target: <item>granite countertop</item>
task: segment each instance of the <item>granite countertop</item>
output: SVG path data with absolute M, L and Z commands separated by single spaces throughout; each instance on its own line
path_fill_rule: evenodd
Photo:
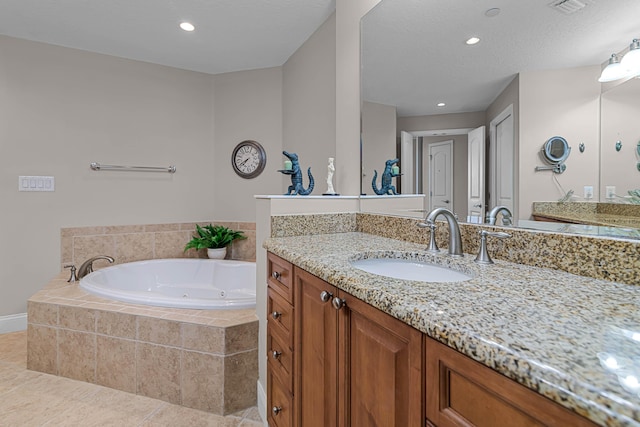
M 640 287 L 599 280 L 557 271 L 495 260 L 494 265 L 480 265 L 472 261 L 476 256 L 467 254 L 462 258 L 449 257 L 446 253 L 428 254 L 423 245 L 356 232 L 274 238 L 267 239 L 263 246 L 268 250 L 455 349 L 601 425 L 640 425 L 640 399 L 637 393 L 625 390 L 617 374 L 602 367 L 598 355 L 606 353 L 631 365 L 621 378 L 640 381 Z M 378 256 L 404 258 L 409 257 L 451 267 L 473 276 L 471 280 L 455 283 L 432 283 L 394 279 L 365 272 L 351 266 L 350 260 Z
M 559 213 L 555 212 L 551 213 L 541 212 L 534 212 L 534 216 L 566 222 L 585 224 L 603 226 L 614 226 L 625 227 L 640 228 L 640 218 L 623 216 L 613 214 L 599 213 L 580 213 L 580 215 L 575 215 L 570 212 L 564 213 Z

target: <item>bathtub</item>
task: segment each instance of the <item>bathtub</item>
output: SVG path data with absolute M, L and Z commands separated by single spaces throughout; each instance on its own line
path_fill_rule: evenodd
M 226 260 L 192 259 L 157 259 L 114 265 L 94 271 L 80 280 L 80 287 L 93 295 L 124 302 L 155 306 L 198 309 L 231 309 L 254 308 L 256 301 L 256 267 L 254 262 Z

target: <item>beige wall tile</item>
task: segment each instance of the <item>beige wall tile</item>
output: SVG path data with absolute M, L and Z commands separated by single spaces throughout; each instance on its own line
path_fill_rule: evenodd
M 105 255 L 112 256 L 115 252 L 115 240 L 114 235 L 100 235 L 98 236 L 80 236 L 74 237 L 73 244 L 74 250 L 73 261 L 78 268 L 83 262 L 92 257 L 99 255 Z M 101 265 L 106 265 L 106 261 L 94 263 L 96 268 Z
M 73 237 L 69 236 L 61 237 L 61 264 L 67 264 L 73 262 Z
M 224 338 L 225 332 L 223 328 L 187 323 L 182 323 L 182 347 L 189 350 L 195 350 L 209 353 L 224 354 L 225 339 Z
M 41 302 L 27 301 L 27 318 L 29 323 L 43 325 L 56 326 L 58 323 L 58 306 L 54 304 L 40 303 Z
M 189 407 L 219 414 L 231 413 L 224 410 L 224 362 L 221 356 L 195 352 L 183 351 L 182 384 L 182 405 Z
M 240 240 L 236 240 L 231 244 L 232 253 L 231 257 L 233 259 L 249 261 L 255 261 L 256 255 L 256 236 L 255 231 L 245 231 L 244 233 L 247 239 Z
M 176 231 L 172 232 L 163 232 L 155 233 L 155 259 L 170 258 L 181 258 L 189 256 L 190 251 L 185 254 L 184 251 L 184 247 L 191 238 L 191 233 L 186 231 Z
M 27 368 L 31 370 L 57 375 L 57 329 L 51 327 L 28 324 L 27 331 Z
M 61 228 L 61 237 L 68 237 L 88 235 L 97 235 L 104 234 L 104 227 L 100 226 L 92 226 L 88 227 L 77 227 Z
M 59 306 L 59 327 L 80 331 L 91 332 L 95 332 L 96 328 L 96 315 L 95 310 L 83 307 L 67 306 Z
M 115 242 L 116 248 L 114 256 L 117 263 L 125 263 L 135 261 L 153 259 L 154 255 L 154 235 L 151 233 L 139 233 L 137 234 L 122 234 L 115 236 Z
M 256 387 L 256 383 L 258 376 L 258 349 L 225 357 L 224 366 L 224 374 L 225 382 L 224 386 L 225 410 L 225 414 L 235 412 L 255 405 L 257 397 Z
M 177 231 L 181 230 L 181 224 L 179 223 L 168 223 L 166 224 L 148 224 L 144 226 L 144 231 L 147 232 L 160 232 L 173 231 Z
M 180 373 L 181 361 L 181 350 L 174 348 L 138 342 L 136 344 L 136 372 L 137 382 L 136 393 L 146 396 L 177 404 L 181 404 L 181 377 Z
M 104 226 L 104 234 L 123 234 L 138 233 L 142 233 L 146 230 L 144 225 L 123 225 L 119 226 Z
M 252 230 L 255 231 L 256 229 L 256 223 L 254 222 L 239 222 L 238 225 L 238 229 L 244 231 L 248 231 Z
M 178 347 L 181 345 L 181 325 L 179 322 L 149 317 L 141 316 L 137 318 L 137 340 L 147 342 Z
M 96 341 L 96 335 L 92 333 L 81 332 L 63 329 L 59 329 L 58 334 L 58 375 L 91 383 L 95 383 Z
M 96 338 L 96 383 L 108 387 L 132 393 L 136 393 L 136 345 L 135 341 L 121 339 L 97 335 Z
M 134 315 L 119 312 L 109 311 L 96 311 L 96 332 L 100 334 L 116 337 L 134 339 L 136 338 L 136 316 Z
M 258 349 L 258 322 L 257 320 L 253 322 L 225 328 L 225 347 L 224 354 L 231 354 L 248 350 Z

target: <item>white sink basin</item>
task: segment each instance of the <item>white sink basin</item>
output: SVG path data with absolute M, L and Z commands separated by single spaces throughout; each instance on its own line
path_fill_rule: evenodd
M 418 261 L 402 259 L 388 258 L 371 258 L 351 262 L 352 266 L 367 272 L 379 275 L 398 279 L 419 281 L 426 282 L 459 282 L 471 279 L 473 277 L 456 270 L 441 266 Z

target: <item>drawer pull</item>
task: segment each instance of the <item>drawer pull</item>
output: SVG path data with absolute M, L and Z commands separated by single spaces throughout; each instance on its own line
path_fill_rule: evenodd
M 273 311 L 271 314 L 272 318 L 275 320 L 279 319 L 282 315 L 283 314 L 277 311 Z
M 321 292 L 320 296 L 320 300 L 323 302 L 329 302 L 333 295 L 332 293 L 325 290 Z
M 272 276 L 275 280 L 279 280 L 281 276 L 281 273 L 276 271 L 274 271 L 272 272 Z
M 277 415 L 282 411 L 282 407 L 276 406 L 275 405 L 272 409 L 272 413 L 275 415 Z
M 272 357 L 277 360 L 278 359 L 279 359 L 282 353 L 275 350 L 273 350 L 272 353 Z
M 337 310 L 339 310 L 346 306 L 346 301 L 347 300 L 336 297 L 332 300 L 332 306 Z

